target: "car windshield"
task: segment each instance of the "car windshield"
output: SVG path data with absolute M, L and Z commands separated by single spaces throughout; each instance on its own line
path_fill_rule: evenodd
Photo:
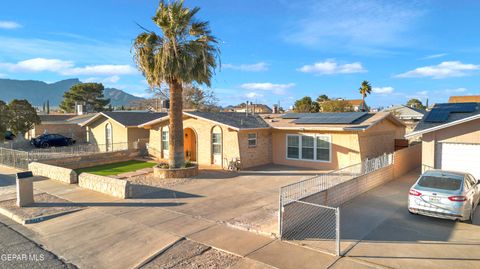
M 462 185 L 463 177 L 459 176 L 449 175 L 423 175 L 420 179 L 418 183 L 418 185 L 422 187 L 438 189 L 447 190 L 456 190 L 460 189 L 461 185 Z

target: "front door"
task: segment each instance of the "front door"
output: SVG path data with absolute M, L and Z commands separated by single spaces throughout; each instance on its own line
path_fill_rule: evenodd
M 184 131 L 184 147 L 185 159 L 188 161 L 196 162 L 197 161 L 196 154 L 196 147 L 197 149 L 196 142 L 196 135 L 193 129 L 187 127 Z

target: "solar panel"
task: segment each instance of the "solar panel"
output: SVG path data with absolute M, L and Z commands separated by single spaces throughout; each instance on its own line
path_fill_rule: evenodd
M 471 113 L 477 110 L 477 103 L 449 103 L 447 104 L 439 104 L 434 107 L 439 108 L 446 110 L 448 110 L 453 113 Z
M 426 122 L 435 123 L 439 123 L 447 121 L 449 116 L 450 112 L 449 110 L 442 110 L 434 108 L 434 109 L 431 110 L 424 121 Z
M 281 116 L 283 117 L 281 118 L 286 119 L 298 119 L 307 115 L 312 114 L 317 114 L 315 113 L 287 113 Z
M 345 113 L 312 113 L 296 119 L 293 123 L 302 124 L 349 124 L 364 116 L 368 114 L 367 112 L 347 112 Z

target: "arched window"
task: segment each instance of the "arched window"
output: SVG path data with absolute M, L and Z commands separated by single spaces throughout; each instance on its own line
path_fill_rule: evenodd
M 216 126 L 212 128 L 212 134 L 211 138 L 212 138 L 211 142 L 212 146 L 212 160 L 213 164 L 217 165 L 221 165 L 222 163 L 222 129 L 218 126 Z
M 105 126 L 105 139 L 106 151 L 112 151 L 113 143 L 113 138 L 112 127 L 110 123 L 107 123 Z

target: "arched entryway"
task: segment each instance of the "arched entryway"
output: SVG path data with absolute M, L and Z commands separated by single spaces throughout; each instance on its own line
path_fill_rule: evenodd
M 185 159 L 188 161 L 196 162 L 197 160 L 197 136 L 195 132 L 192 128 L 188 128 L 184 129 L 184 147 Z

